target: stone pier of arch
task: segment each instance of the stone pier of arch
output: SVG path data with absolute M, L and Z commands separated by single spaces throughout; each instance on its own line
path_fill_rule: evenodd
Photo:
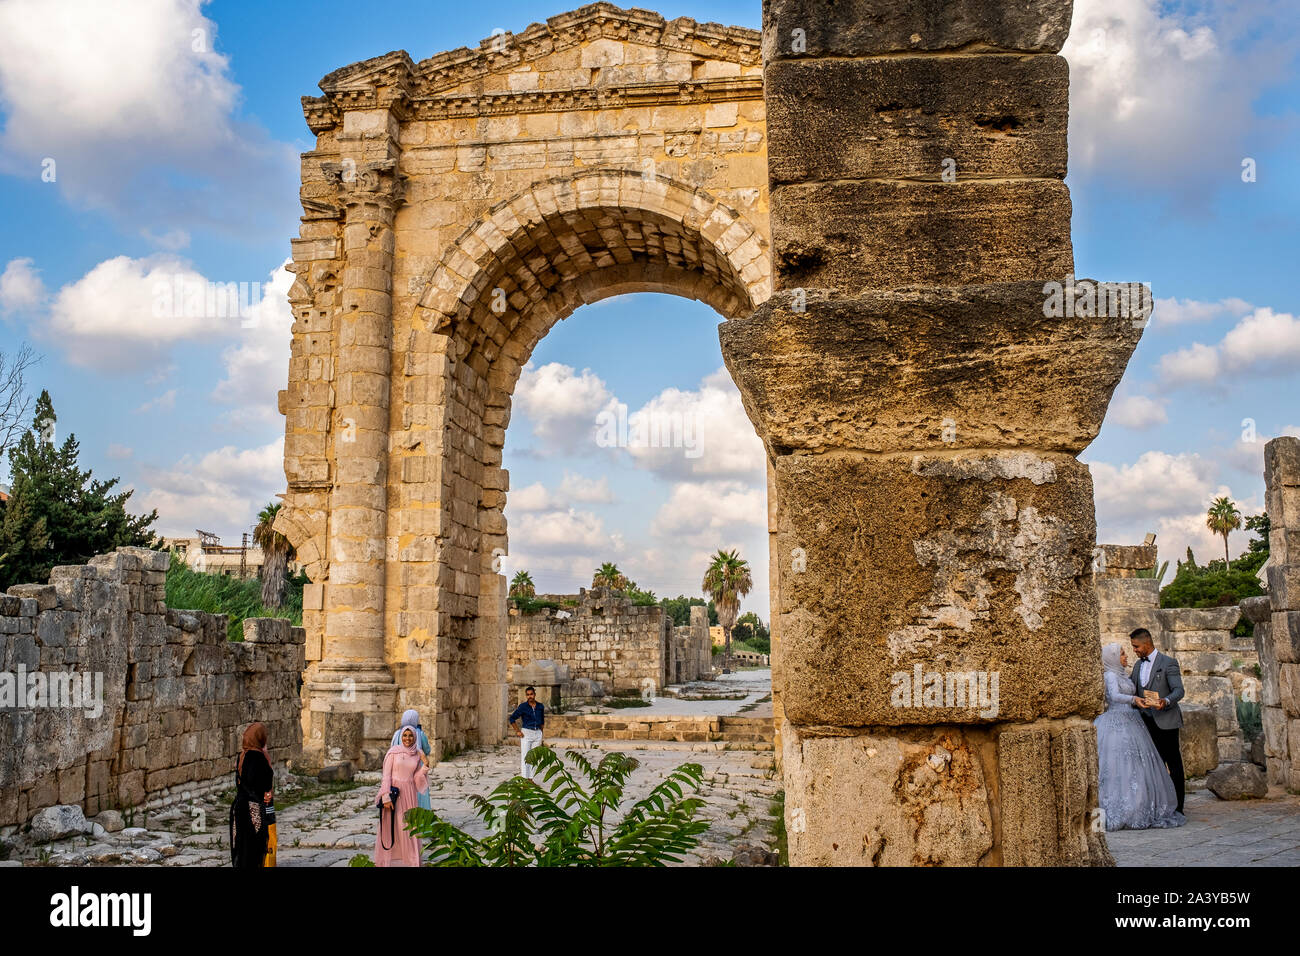
M 1069 196 L 1065 185 L 1068 69 L 1060 55 L 1072 14 L 1069 2 L 965 0 L 942 5 L 891 0 L 767 0 L 763 19 L 775 294 L 753 314 L 720 326 L 723 355 L 768 452 L 771 480 L 774 661 L 790 854 L 794 865 L 1105 865 L 1111 863 L 1098 813 L 1096 741 L 1092 720 L 1103 708 L 1097 605 L 1092 580 L 1095 520 L 1091 475 L 1076 457 L 1098 433 L 1108 402 L 1145 325 L 1148 295 L 1125 315 L 1052 317 L 1046 306 L 1047 283 L 1073 280 Z

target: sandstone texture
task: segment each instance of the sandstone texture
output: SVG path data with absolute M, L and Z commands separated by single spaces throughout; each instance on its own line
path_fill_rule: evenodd
M 940 182 L 946 169 L 952 181 L 1022 177 L 1063 179 L 1066 173 L 1066 126 L 1068 110 L 1068 66 L 1062 57 L 988 56 L 974 59 L 913 57 L 870 60 L 793 61 L 773 63 L 766 72 L 770 176 L 774 185 L 807 180 L 902 178 Z
M 853 298 L 815 294 L 778 293 L 750 317 L 724 323 L 720 328 L 724 357 L 755 425 L 770 451 L 848 449 L 876 452 L 963 448 L 1024 448 L 1078 453 L 1096 437 L 1106 406 L 1141 332 L 1129 318 L 1044 318 L 1041 283 L 1009 283 L 965 287 L 872 292 Z
M 918 0 L 765 0 L 763 7 L 763 57 L 769 62 L 798 57 L 861 56 L 907 52 L 936 52 L 992 49 L 1051 54 L 1060 50 L 1069 32 L 1073 7 L 1071 0 L 1028 0 L 1012 3 L 992 3 L 987 0 Z M 794 50 L 795 30 L 803 30 L 802 49 Z

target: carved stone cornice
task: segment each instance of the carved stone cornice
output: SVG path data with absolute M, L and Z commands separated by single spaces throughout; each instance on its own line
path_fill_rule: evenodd
M 317 135 L 338 125 L 345 110 L 390 107 L 401 121 L 411 116 L 424 119 L 516 112 L 546 112 L 624 104 L 647 105 L 761 98 L 762 82 L 758 76 L 717 80 L 494 94 L 440 96 L 455 88 L 549 55 L 603 38 L 685 53 L 697 58 L 752 66 L 761 64 L 761 34 L 756 30 L 698 22 L 684 17 L 669 21 L 650 11 L 620 8 L 602 1 L 531 25 L 519 34 L 506 33 L 484 39 L 477 49 L 463 48 L 442 53 L 415 64 L 404 51 L 396 51 L 336 70 L 319 81 L 324 96 L 301 99 L 307 124 Z

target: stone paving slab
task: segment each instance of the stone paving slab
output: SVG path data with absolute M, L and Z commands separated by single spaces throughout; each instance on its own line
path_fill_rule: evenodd
M 1207 790 L 1187 793 L 1185 801 L 1187 823 L 1181 828 L 1108 832 L 1105 837 L 1118 866 L 1300 866 L 1300 797 L 1275 793 L 1268 800 L 1222 801 Z

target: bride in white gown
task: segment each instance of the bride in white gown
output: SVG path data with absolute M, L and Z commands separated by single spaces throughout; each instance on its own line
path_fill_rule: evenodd
M 1135 687 L 1126 670 L 1127 660 L 1122 644 L 1109 644 L 1102 649 L 1107 710 L 1095 720 L 1098 742 L 1100 803 L 1106 830 L 1182 827 L 1185 817 L 1176 811 L 1176 797 L 1173 783 L 1139 714 Z

